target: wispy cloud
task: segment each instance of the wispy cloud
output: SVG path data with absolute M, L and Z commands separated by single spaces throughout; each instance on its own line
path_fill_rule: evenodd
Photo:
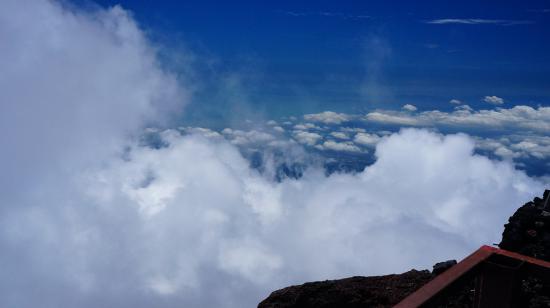
M 550 13 L 550 9 L 546 8 L 544 9 L 531 9 L 527 10 L 528 12 L 541 13 Z
M 437 19 L 424 21 L 425 23 L 430 24 L 439 24 L 437 25 L 446 24 L 454 24 L 473 25 L 488 24 L 505 26 L 518 25 L 533 24 L 535 21 L 525 20 L 515 20 L 493 19 L 466 18 L 449 18 L 447 19 Z
M 304 12 L 286 11 L 282 11 L 283 14 L 294 17 L 305 17 L 312 16 L 332 18 L 351 19 L 359 20 L 360 19 L 367 19 L 372 17 L 368 15 L 355 14 L 351 14 L 339 12 L 329 12 L 325 11 L 311 12 Z
M 440 47 L 440 46 L 441 45 L 432 43 L 428 43 L 423 45 L 425 48 L 432 49 L 436 49 Z

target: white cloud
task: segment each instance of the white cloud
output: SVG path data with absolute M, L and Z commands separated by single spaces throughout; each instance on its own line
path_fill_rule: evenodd
M 96 306 L 98 301 L 133 307 L 147 306 L 151 303 L 161 307 L 174 305 L 243 307 L 255 305 L 273 289 L 302 281 L 333 278 L 361 273 L 368 275 L 405 271 L 411 268 L 427 268 L 439 260 L 463 257 L 480 245 L 499 240 L 502 224 L 515 207 L 541 191 L 543 187 L 506 163 L 497 163 L 472 154 L 473 142 L 465 135 L 442 136 L 418 130 L 407 130 L 381 141 L 376 150 L 377 162 L 358 175 L 341 174 L 325 177 L 321 171 L 312 169 L 302 179 L 275 183 L 258 175 L 232 145 L 195 135 L 182 136 L 178 133 L 168 131 L 160 134 L 168 146 L 157 149 L 133 146 L 126 157 L 112 161 L 107 167 L 88 171 L 77 190 L 65 190 L 63 195 L 40 200 L 42 207 L 4 217 L 1 242 L 4 254 L 10 255 L 19 239 L 25 239 L 26 249 L 17 253 L 26 259 L 3 259 L 35 288 L 45 288 L 52 297 L 40 297 L 42 305 L 64 303 L 75 293 L 80 307 Z M 35 306 L 34 297 L 15 295 L 28 292 L 14 283 L 0 290 L 12 296 L 3 298 L 5 304 L 17 303 L 19 307 Z M 50 203 L 66 197 L 68 193 L 79 201 L 60 207 Z M 78 282 L 87 276 L 87 283 Z
M 229 139 L 233 144 L 240 145 L 245 145 L 262 143 L 266 143 L 272 141 L 276 139 L 273 135 L 262 131 L 254 130 L 245 131 L 241 130 L 234 130 L 230 128 L 226 128 L 221 131 L 225 137 Z
M 349 139 L 349 137 L 346 133 L 342 132 L 331 132 L 330 135 L 335 138 L 345 140 Z
M 458 106 L 455 111 L 449 113 L 436 110 L 423 112 L 414 114 L 383 110 L 372 112 L 365 116 L 365 120 L 382 123 L 398 125 L 419 126 L 427 126 L 442 125 L 458 127 L 474 127 L 492 129 L 513 130 L 518 129 L 545 133 L 550 131 L 550 107 L 541 107 L 535 108 L 528 106 L 519 105 L 509 109 L 501 108 L 494 110 L 482 110 L 474 111 L 467 105 Z
M 207 128 L 197 127 L 179 127 L 178 129 L 184 133 L 189 134 L 199 134 L 207 138 L 221 138 L 222 136 L 221 134 L 217 132 Z
M 283 127 L 279 126 L 273 126 L 273 130 L 277 131 L 277 132 L 281 133 L 285 132 L 285 129 Z
M 505 147 L 499 147 L 494 151 L 495 155 L 496 155 L 506 159 L 510 159 L 517 158 L 519 155 L 516 153 Z
M 316 148 L 320 150 L 324 150 L 348 152 L 361 152 L 361 149 L 359 148 L 351 142 L 338 142 L 331 140 L 327 140 L 322 144 L 316 145 Z
M 340 127 L 340 130 L 347 133 L 354 133 L 365 132 L 367 131 L 363 128 L 357 127 Z
M 325 111 L 320 113 L 314 114 L 308 114 L 304 115 L 304 119 L 308 121 L 319 122 L 321 122 L 325 124 L 341 124 L 341 123 L 349 121 L 350 119 L 349 115 L 344 114 L 342 113 L 338 113 L 331 111 Z
M 374 147 L 381 139 L 379 135 L 367 133 L 357 133 L 354 138 L 354 142 L 357 144 L 365 146 L 370 146 Z
M 293 138 L 299 143 L 311 146 L 315 145 L 318 141 L 322 139 L 322 136 L 316 133 L 307 132 L 303 131 L 294 131 L 293 134 Z
M 260 282 L 266 284 L 271 277 L 270 273 L 280 270 L 283 266 L 281 258 L 259 242 L 257 241 L 250 243 L 247 241 L 237 241 L 223 247 L 218 258 L 218 262 L 221 269 L 227 272 L 233 272 L 238 274 L 253 283 Z
M 393 124 L 414 126 L 421 125 L 423 122 L 415 116 L 408 114 L 401 113 L 390 111 L 384 111 L 383 110 L 379 111 L 371 112 L 366 115 L 365 120 L 375 122 Z
M 312 129 L 316 130 L 320 130 L 322 129 L 314 124 L 310 123 L 299 123 L 301 124 L 297 124 L 292 127 L 296 130 L 307 130 Z
M 496 155 L 505 158 L 521 158 L 528 159 L 533 157 L 539 159 L 550 159 L 550 137 L 545 136 L 527 135 L 509 135 L 495 139 L 491 138 L 476 138 L 476 147 L 480 149 L 492 152 Z
M 465 105 L 460 105 L 455 107 L 454 110 L 458 111 L 457 112 L 457 113 L 461 113 L 466 114 L 475 110 L 468 105 L 464 104 Z
M 483 100 L 488 103 L 491 104 L 496 105 L 500 105 L 504 103 L 504 100 L 502 98 L 495 96 L 485 96 Z
M 461 105 L 462 103 L 463 102 L 457 99 L 451 99 L 449 102 L 450 104 Z
M 60 3 L 51 1 L 25 1 L 5 0 L 0 6 L 0 43 L 2 50 L 0 57 L 0 102 L 0 139 L 3 149 L 0 158 L 6 164 L 2 169 L 4 174 L 15 179 L 29 179 L 43 161 L 49 161 L 53 165 L 61 163 L 70 168 L 72 162 L 85 156 L 91 161 L 117 150 L 125 138 L 135 133 L 147 122 L 167 120 L 169 114 L 181 109 L 179 102 L 184 101 L 186 93 L 181 91 L 174 76 L 161 69 L 155 56 L 155 49 L 148 45 L 147 40 L 127 12 L 117 6 L 107 10 L 99 10 L 89 14 L 73 11 L 63 10 Z
M 424 23 L 431 24 L 454 24 L 473 25 L 488 24 L 508 26 L 515 25 L 522 25 L 535 23 L 533 21 L 525 20 L 513 20 L 491 19 L 467 18 L 450 18 L 448 19 L 439 19 L 429 20 Z
M 358 175 L 342 174 L 326 177 L 313 170 L 300 180 L 274 183 L 255 174 L 234 148 L 224 143 L 215 143 L 195 136 L 181 137 L 177 134 L 163 134 L 171 146 L 161 149 L 133 148 L 131 156 L 93 178 L 91 188 L 102 197 L 105 189 L 111 191 L 111 202 L 118 200 L 130 208 L 134 207 L 132 190 L 156 190 L 156 185 L 170 184 L 184 187 L 164 197 L 162 210 L 132 223 L 149 231 L 145 240 L 138 243 L 128 243 L 123 252 L 137 246 L 149 254 L 133 260 L 141 268 L 145 268 L 143 284 L 156 277 L 167 277 L 172 296 L 187 304 L 186 294 L 197 294 L 201 304 L 220 304 L 228 299 L 211 291 L 221 289 L 237 307 L 254 305 L 274 288 L 306 280 L 325 279 L 361 273 L 377 274 L 403 271 L 412 267 L 425 268 L 441 259 L 462 257 L 481 244 L 499 240 L 502 223 L 517 207 L 543 188 L 507 163 L 497 163 L 472 154 L 474 142 L 465 135 L 443 136 L 416 130 L 406 130 L 381 141 L 376 150 L 377 162 Z M 141 183 L 153 169 L 155 179 L 145 187 L 128 186 L 131 182 Z M 239 290 L 255 290 L 252 298 L 239 298 Z M 170 266 L 163 268 L 150 267 L 160 260 L 168 260 Z M 209 285 L 209 280 L 224 277 L 220 287 Z M 395 253 L 395 242 L 399 242 L 400 254 Z M 163 250 L 153 249 L 158 245 L 170 248 Z M 324 252 L 322 260 L 313 257 Z M 149 287 L 153 290 L 158 289 L 158 283 Z M 173 275 L 174 268 L 182 270 Z M 166 294 L 162 288 L 157 294 Z M 130 187 L 130 191 L 121 188 Z
M 417 107 L 413 105 L 409 104 L 405 104 L 402 108 L 403 110 L 412 112 L 417 111 Z

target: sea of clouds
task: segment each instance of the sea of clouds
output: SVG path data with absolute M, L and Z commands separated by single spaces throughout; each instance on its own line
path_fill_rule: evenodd
M 510 161 L 496 161 L 474 154 L 475 140 L 464 134 L 444 135 L 421 129 L 406 129 L 383 138 L 376 144 L 374 164 L 355 174 L 337 173 L 327 176 L 322 168 L 309 167 L 300 178 L 277 181 L 252 167 L 236 145 L 223 138 L 209 138 L 200 133 L 181 134 L 176 128 L 159 131 L 162 146 L 155 147 L 139 142 L 144 127 L 165 123 L 187 103 L 191 92 L 176 74 L 161 68 L 156 49 L 129 13 L 120 7 L 80 9 L 63 2 L 40 0 L 3 0 L 0 5 L 0 307 L 252 307 L 276 288 L 311 280 L 401 272 L 414 268 L 428 268 L 437 261 L 463 257 L 480 245 L 499 242 L 503 224 L 516 207 L 542 193 L 543 184 L 515 168 Z

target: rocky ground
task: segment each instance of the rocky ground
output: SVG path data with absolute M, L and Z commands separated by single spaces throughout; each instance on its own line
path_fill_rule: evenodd
M 503 237 L 499 247 L 503 249 L 520 253 L 524 255 L 530 256 L 550 262 L 550 190 L 546 190 L 542 199 L 537 197 L 532 201 L 527 203 L 518 209 L 504 226 Z
M 366 277 L 354 277 L 337 280 L 331 280 L 319 282 L 311 282 L 301 285 L 288 287 L 274 292 L 266 299 L 259 304 L 259 308 L 301 307 L 305 308 L 340 307 L 344 308 L 359 307 L 391 307 L 433 278 L 429 271 L 420 271 L 412 270 L 399 275 L 393 275 Z

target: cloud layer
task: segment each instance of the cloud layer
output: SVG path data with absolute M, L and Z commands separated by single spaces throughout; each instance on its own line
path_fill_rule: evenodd
M 496 162 L 473 153 L 475 141 L 466 135 L 442 135 L 412 128 L 383 138 L 360 131 L 353 139 L 375 147 L 376 162 L 360 173 L 325 176 L 322 169 L 311 167 L 300 179 L 277 182 L 253 169 L 234 144 L 270 143 L 274 146 L 297 147 L 291 142 L 280 142 L 273 134 L 232 130 L 222 132 L 241 141 L 230 143 L 218 133 L 196 127 L 159 131 L 159 142 L 153 147 L 134 138 L 148 123 L 162 122 L 186 101 L 186 93 L 173 75 L 162 70 L 153 47 L 128 13 L 120 7 L 89 12 L 66 8 L 53 1 L 3 1 L 0 13 L 0 65 L 5 73 L 0 80 L 0 136 L 3 147 L 0 157 L 0 273 L 0 306 L 13 307 L 217 307 L 253 307 L 273 289 L 308 280 L 388 273 L 430 267 L 435 261 L 462 257 L 478 246 L 499 240 L 502 224 L 517 206 L 541 192 L 543 186 L 506 162 Z M 331 125 L 349 120 L 346 114 L 324 113 L 310 120 Z M 299 128 L 293 133 L 306 144 L 316 144 L 320 138 Z M 321 144 L 328 148 L 340 148 L 352 141 Z M 514 110 L 525 115 L 529 110 Z
M 178 131 L 162 131 L 163 147 L 153 148 L 136 145 L 122 158 L 110 161 L 108 166 L 91 170 L 76 178 L 78 185 L 66 187 L 63 195 L 42 199 L 39 206 L 12 214 L 2 224 L 4 264 L 10 264 L 10 270 L 18 273 L 19 281 L 3 281 L 4 304 L 28 307 L 36 305 L 35 299 L 53 306 L 68 302 L 81 307 L 115 304 L 125 306 L 215 306 L 244 307 L 253 306 L 272 289 L 308 280 L 333 278 L 361 274 L 366 275 L 405 271 L 411 267 L 426 268 L 438 260 L 461 257 L 481 244 L 499 241 L 502 223 L 516 206 L 541 191 L 542 186 L 506 163 L 497 163 L 473 154 L 474 141 L 464 135 L 443 136 L 420 130 L 406 130 L 391 136 L 378 144 L 376 151 L 377 161 L 359 174 L 336 174 L 326 178 L 319 170 L 311 169 L 299 180 L 286 180 L 278 184 L 254 171 L 233 145 L 222 140 L 215 141 L 198 135 L 181 136 Z M 37 291 L 34 297 L 25 296 L 28 289 Z M 59 205 L 67 197 L 74 200 Z
M 442 125 L 465 128 L 483 128 L 493 130 L 511 130 L 515 128 L 521 130 L 542 133 L 550 131 L 550 107 L 541 107 L 535 108 L 528 106 L 519 105 L 508 109 L 504 108 L 500 108 L 493 110 L 473 110 L 467 105 L 457 106 L 453 112 L 444 112 L 436 110 L 422 112 L 415 114 L 381 110 L 368 113 L 364 119 L 367 121 L 390 124 L 417 126 L 427 126 Z

